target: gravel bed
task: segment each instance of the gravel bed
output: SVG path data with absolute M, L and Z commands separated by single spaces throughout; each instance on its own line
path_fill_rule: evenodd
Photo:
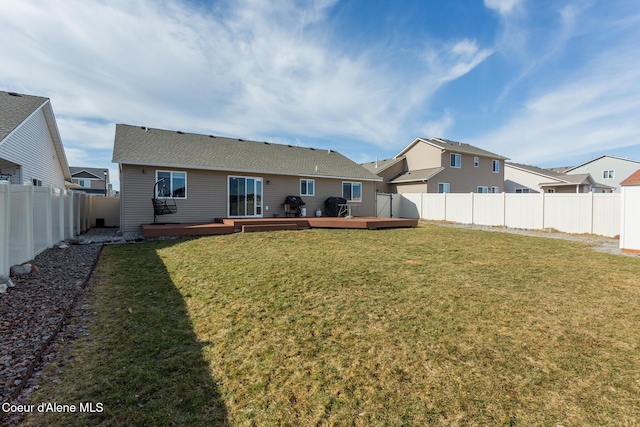
M 30 274 L 10 277 L 14 285 L 0 295 L 0 404 L 9 401 L 15 404 L 26 404 L 37 385 L 43 366 L 57 358 L 56 345 L 77 334 L 73 329 L 78 327 L 65 321 L 80 316 L 83 305 L 74 308 L 74 302 L 78 305 L 83 299 L 82 290 L 89 278 L 104 243 L 114 244 L 142 240 L 138 234 L 120 235 L 117 229 L 93 228 L 86 233 L 43 252 L 29 263 L 34 267 Z M 22 417 L 17 414 L 6 414 L 0 411 L 0 424 L 17 425 Z

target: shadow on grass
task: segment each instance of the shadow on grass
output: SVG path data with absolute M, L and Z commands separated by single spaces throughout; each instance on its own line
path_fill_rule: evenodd
M 185 303 L 157 254 L 157 250 L 171 246 L 172 242 L 158 242 L 148 244 L 105 247 L 89 290 L 89 297 L 94 314 L 90 329 L 91 337 L 77 342 L 69 358 L 73 359 L 54 382 L 46 382 L 31 403 L 38 404 L 43 401 L 78 405 L 81 401 L 102 405 L 103 411 L 94 413 L 50 414 L 36 414 L 36 423 L 44 420 L 47 425 L 200 425 L 213 426 L 226 424 L 227 410 L 218 392 L 216 383 L 201 352 L 207 343 L 199 342 L 192 326 Z

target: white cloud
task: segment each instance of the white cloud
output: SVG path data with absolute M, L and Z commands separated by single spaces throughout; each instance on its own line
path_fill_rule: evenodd
M 637 119 L 640 115 L 640 61 L 628 57 L 626 48 L 602 54 L 577 74 L 572 75 L 552 89 L 529 100 L 503 127 L 476 138 L 473 143 L 507 156 L 518 162 L 545 164 L 554 162 L 561 164 L 563 159 L 569 159 L 579 154 L 597 153 L 640 144 L 640 123 Z
M 518 6 L 521 2 L 521 0 L 484 0 L 484 4 L 487 8 L 498 11 L 502 15 L 506 15 L 512 12 L 516 6 Z
M 100 142 L 93 119 L 170 128 L 205 130 L 250 138 L 285 131 L 302 138 L 313 136 L 354 138 L 383 144 L 401 135 L 414 107 L 423 103 L 441 86 L 469 72 L 490 54 L 471 39 L 453 42 L 445 49 L 433 51 L 433 62 L 427 70 L 406 72 L 400 66 L 384 66 L 374 48 L 357 56 L 347 54 L 322 24 L 335 0 L 298 3 L 247 0 L 194 9 L 182 2 L 124 1 L 15 1 L 0 3 L 0 39 L 11 41 L 3 45 L 4 55 L 13 60 L 4 62 L 0 74 L 4 87 L 50 97 L 68 135 Z M 407 86 L 407 77 L 417 80 Z M 71 130 L 71 126 L 88 128 Z

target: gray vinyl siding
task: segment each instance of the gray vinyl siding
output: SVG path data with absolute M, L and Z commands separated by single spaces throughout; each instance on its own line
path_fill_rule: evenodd
M 308 216 L 314 216 L 316 209 L 321 209 L 324 215 L 324 201 L 331 196 L 342 197 L 342 181 L 362 183 L 362 202 L 355 204 L 354 214 L 361 216 L 375 216 L 375 182 L 352 179 L 309 178 L 294 176 L 249 174 L 189 169 L 154 168 L 123 164 L 121 168 L 121 232 L 140 232 L 140 224 L 153 223 L 153 210 L 152 201 L 156 170 L 187 172 L 187 199 L 176 199 L 177 213 L 158 217 L 158 222 L 211 222 L 218 218 L 227 218 L 228 176 L 242 176 L 263 178 L 263 217 L 284 216 L 283 203 L 287 195 L 300 195 L 300 179 L 315 179 L 315 196 L 302 196 Z
M 20 165 L 21 182 L 11 181 L 16 184 L 31 183 L 33 178 L 41 180 L 43 185 L 61 188 L 65 188 L 64 173 L 60 164 L 42 108 L 40 108 L 26 120 L 20 124 L 18 128 L 0 144 L 0 158 Z

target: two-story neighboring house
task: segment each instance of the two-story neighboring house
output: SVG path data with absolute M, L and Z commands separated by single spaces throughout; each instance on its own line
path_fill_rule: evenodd
M 78 167 L 70 166 L 71 175 L 74 183 L 78 184 L 79 187 L 73 190 L 85 192 L 89 194 L 110 195 L 111 191 L 111 186 L 109 178 L 109 172 L 107 168 L 100 168 Z
M 379 161 L 363 164 L 365 168 L 383 178 L 384 191 L 402 193 L 467 193 L 471 192 L 484 193 L 501 193 L 504 189 L 504 162 L 507 158 L 465 143 L 458 142 L 437 138 L 417 138 L 392 159 Z
M 636 171 L 640 166 L 640 161 L 618 157 L 610 155 L 602 155 L 582 164 L 565 170 L 566 175 L 572 175 L 589 173 L 597 183 L 605 186 L 614 188 L 614 192 L 620 192 L 621 184 L 619 183 Z

